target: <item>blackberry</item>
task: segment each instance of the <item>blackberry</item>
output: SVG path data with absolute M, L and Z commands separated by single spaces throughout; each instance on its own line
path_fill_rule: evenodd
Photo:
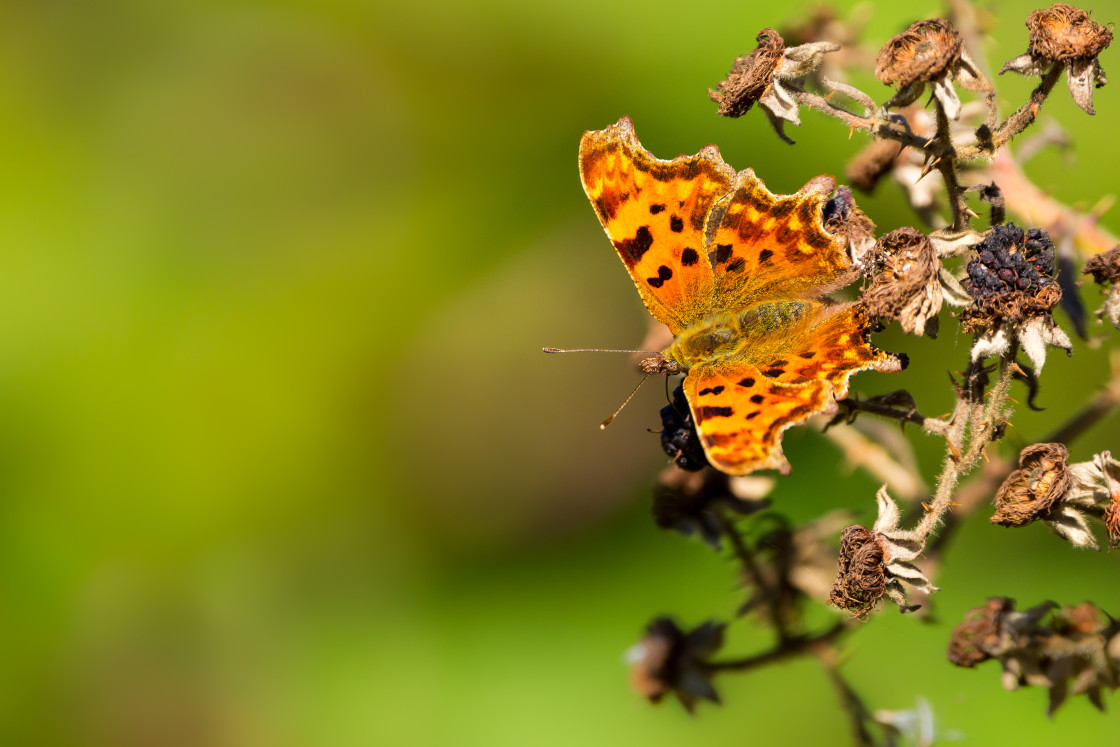
M 682 469 L 689 471 L 699 471 L 709 464 L 694 426 L 689 407 L 682 388 L 679 384 L 673 392 L 672 403 L 660 409 L 660 414 L 662 422 L 661 445 L 666 454 Z

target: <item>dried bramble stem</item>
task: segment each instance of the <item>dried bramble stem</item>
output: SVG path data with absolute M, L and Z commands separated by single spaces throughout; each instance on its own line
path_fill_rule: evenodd
M 705 666 L 709 672 L 742 672 L 766 666 L 770 664 L 811 653 L 818 645 L 835 641 L 851 629 L 847 621 L 839 621 L 821 633 L 792 636 L 786 639 L 772 649 L 747 657 L 720 661 L 710 662 Z

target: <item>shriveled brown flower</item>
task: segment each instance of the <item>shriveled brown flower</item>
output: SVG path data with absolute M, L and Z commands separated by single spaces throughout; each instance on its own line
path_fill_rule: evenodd
M 998 490 L 995 498 L 996 510 L 991 519 L 992 523 L 1007 526 L 1022 526 L 1049 515 L 1054 505 L 1059 502 L 1072 485 L 1072 478 L 1066 464 L 1068 449 L 1061 443 L 1032 444 L 1022 450 L 1019 457 L 1019 468 L 1010 474 Z
M 755 37 L 759 45 L 749 55 L 737 58 L 726 79 L 717 84 L 717 90 L 709 89 L 709 97 L 719 105 L 719 115 L 736 118 L 746 113 L 765 93 L 772 83 L 773 76 L 780 63 L 785 48 L 782 36 L 774 28 L 765 28 Z
M 726 80 L 719 82 L 716 90 L 709 89 L 709 97 L 719 105 L 719 114 L 736 118 L 745 113 L 757 102 L 764 111 L 778 136 L 787 142 L 793 143 L 784 133 L 784 122 L 800 125 L 799 105 L 795 94 L 801 92 L 802 79 L 812 74 L 821 66 L 825 54 L 838 51 L 841 46 L 830 42 L 814 42 L 786 48 L 779 33 L 770 27 L 761 31 L 756 38 L 760 45 L 750 54 L 736 60 Z
M 899 321 L 905 333 L 918 335 L 936 332 L 937 315 L 942 305 L 942 291 L 940 279 L 941 266 L 934 246 L 926 236 L 914 228 L 904 227 L 884 235 L 878 240 L 873 254 L 876 264 L 882 266 L 861 298 L 867 306 L 869 316 Z
M 960 666 L 971 667 L 989 658 L 997 658 L 1003 665 L 1003 685 L 1012 691 L 1023 685 L 1047 687 L 1050 695 L 1048 712 L 1051 716 L 1069 695 L 1085 694 L 1094 705 L 1103 710 L 1103 690 L 1120 688 L 1120 663 L 1113 654 L 1120 626 L 1090 602 L 1058 609 L 1054 602 L 1046 602 L 1024 612 L 1015 612 L 1011 599 L 990 598 L 987 607 L 970 611 L 968 618 L 954 629 L 949 649 L 949 660 Z M 1053 609 L 1053 614 L 1047 624 L 1043 621 Z
M 856 204 L 851 192 L 846 186 L 837 187 L 836 194 L 827 201 L 822 212 L 823 224 L 827 232 L 846 241 L 848 253 L 857 267 L 862 266 L 865 257 L 875 246 L 875 224 Z
M 1029 47 L 1027 52 L 1006 62 L 999 74 L 1010 71 L 1025 75 L 1045 75 L 1055 63 L 1065 65 L 1067 72 L 1067 85 L 1076 104 L 1090 115 L 1095 113 L 1092 104 L 1092 90 L 1106 85 L 1107 79 L 1097 56 L 1112 43 L 1113 34 L 1109 28 L 1092 20 L 1088 12 L 1061 2 L 1048 8 L 1033 11 L 1026 20 L 1029 36 Z
M 709 621 L 686 633 L 670 618 L 657 618 L 649 625 L 643 638 L 626 653 L 630 668 L 631 686 L 651 702 L 657 703 L 668 693 L 674 693 L 690 714 L 699 698 L 719 703 L 719 697 L 711 681 L 712 672 L 707 665 L 708 661 L 722 646 L 725 625 Z
M 1103 518 L 1108 534 L 1110 546 L 1114 548 L 1120 548 L 1120 494 L 1105 507 Z
M 1060 3 L 1047 8 L 1035 10 L 1028 15 L 1025 23 L 1029 32 L 1029 54 L 1054 61 L 1063 61 L 1096 56 L 1109 46 L 1113 37 L 1112 31 L 1105 26 L 1092 20 L 1088 12 L 1071 5 Z
M 862 526 L 853 525 L 845 528 L 841 536 L 837 577 L 829 598 L 829 603 L 841 609 L 848 610 L 859 616 L 866 616 L 884 595 L 888 580 L 886 573 L 883 549 L 872 533 Z
M 927 84 L 932 86 L 934 94 L 949 117 L 955 120 L 960 116 L 961 103 L 952 84 L 955 78 L 967 90 L 988 90 L 989 86 L 978 69 L 965 52 L 958 32 L 947 20 L 938 18 L 915 22 L 906 31 L 891 38 L 879 53 L 875 73 L 880 82 L 900 89 L 884 108 L 907 106 L 918 98 Z
M 842 532 L 837 577 L 828 601 L 832 605 L 852 612 L 854 616 L 864 620 L 880 599 L 885 596 L 898 606 L 903 613 L 916 610 L 920 606 L 908 604 L 903 582 L 928 594 L 938 590 L 912 562 L 919 556 L 924 545 L 920 538 L 912 531 L 902 530 L 900 526 L 901 515 L 897 505 L 888 495 L 885 486 L 876 493 L 879 513 L 871 532 L 859 525 L 849 526 Z
M 916 82 L 932 82 L 946 76 L 952 67 L 960 61 L 963 46 L 958 33 L 949 22 L 943 19 L 930 19 L 914 23 L 906 31 L 891 38 L 880 51 L 876 64 L 875 75 L 882 83 L 902 88 Z
M 1107 294 L 1105 302 L 1096 313 L 1099 320 L 1108 319 L 1115 327 L 1120 328 L 1120 283 L 1116 282 L 1120 279 L 1120 245 L 1107 251 L 1094 255 L 1087 260 L 1083 269 L 1083 275 L 1091 275 L 1096 283 L 1103 286 L 1108 284 Z
M 743 478 L 732 478 L 717 470 L 687 471 L 671 464 L 661 472 L 653 491 L 653 512 L 656 522 L 661 528 L 674 530 L 686 536 L 696 534 L 714 549 L 720 549 L 723 530 L 720 513 L 747 515 L 767 507 L 768 503 L 760 497 L 743 498 L 736 494 L 733 480 Z M 773 478 L 753 477 L 756 485 L 772 487 Z
M 963 621 L 953 629 L 947 654 L 948 660 L 959 667 L 970 668 L 993 657 L 998 649 L 1001 617 L 1013 608 L 1013 601 L 1006 598 L 994 597 L 989 599 L 985 607 L 970 610 Z

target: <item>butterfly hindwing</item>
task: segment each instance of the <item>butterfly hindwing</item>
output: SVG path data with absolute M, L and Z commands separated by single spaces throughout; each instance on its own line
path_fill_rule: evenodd
M 790 468 L 781 448 L 781 434 L 787 428 L 803 421 L 815 414 L 835 409 L 831 386 L 826 380 L 818 379 L 799 384 L 788 384 L 769 378 L 755 365 L 741 362 L 702 363 L 690 369 L 683 386 L 700 440 L 711 464 L 722 471 L 736 475 L 746 474 L 760 469 L 774 469 L 786 474 Z
M 736 175 L 734 190 L 717 205 L 709 220 L 711 237 L 709 248 L 716 283 L 714 307 L 732 312 L 755 300 L 780 295 L 787 297 L 819 297 L 836 286 L 847 273 L 851 265 L 842 242 L 824 231 L 821 218 L 822 208 L 836 184 L 831 177 L 821 176 L 812 180 L 793 195 L 773 195 L 749 168 Z
M 600 131 L 587 131 L 581 140 L 579 161 L 582 184 L 603 226 L 632 277 L 650 313 L 676 333 L 703 318 L 712 306 L 713 276 L 704 241 L 704 227 L 714 203 L 729 192 L 736 173 L 722 159 L 713 145 L 692 156 L 681 156 L 670 161 L 657 159 L 640 145 L 629 118 L 623 117 L 618 123 Z
M 861 304 L 851 304 L 829 308 L 820 306 L 827 310 L 822 319 L 802 333 L 792 336 L 766 363 L 765 373 L 783 383 L 798 384 L 823 379 L 830 384 L 836 399 L 847 397 L 849 376 L 859 371 L 872 369 L 887 372 L 900 371 L 903 366 L 902 359 L 873 347 L 870 341 L 871 320 L 866 315 Z

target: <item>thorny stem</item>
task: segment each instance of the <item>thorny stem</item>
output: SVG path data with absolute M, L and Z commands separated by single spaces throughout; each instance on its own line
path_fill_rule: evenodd
M 952 210 L 953 217 L 951 230 L 957 232 L 969 229 L 969 217 L 957 173 L 957 161 L 951 137 L 951 127 L 949 119 L 940 100 L 935 98 L 935 106 L 937 122 L 937 136 L 941 149 L 939 154 L 930 153 L 931 157 L 936 158 L 936 164 L 944 180 Z
M 852 398 L 847 398 L 838 402 L 841 407 L 846 407 L 853 411 L 865 412 L 882 417 L 899 421 L 901 423 L 912 423 L 931 433 L 942 435 L 947 434 L 951 426 L 951 422 L 925 416 L 914 410 L 906 410 L 878 404 L 873 402 L 867 402 Z
M 985 159 L 993 157 L 995 153 L 1034 122 L 1042 105 L 1065 69 L 1064 64 L 1054 62 L 1039 85 L 1035 88 L 1027 102 L 1006 118 L 990 133 L 990 137 L 982 136 L 976 145 L 962 147 L 956 150 L 956 157 L 962 160 Z
M 838 621 L 833 626 L 821 633 L 792 636 L 781 641 L 778 645 L 767 651 L 744 658 L 713 662 L 706 665 L 709 672 L 724 672 L 729 671 L 744 672 L 812 652 L 818 645 L 832 642 L 849 630 L 848 621 Z
M 851 724 L 853 740 L 856 745 L 875 745 L 874 740 L 866 725 L 871 719 L 870 712 L 859 695 L 839 672 L 838 655 L 835 645 L 829 644 L 818 647 L 817 656 L 820 663 L 837 693 L 844 710 L 848 715 Z
M 736 526 L 725 515 L 721 513 L 716 515 L 722 532 L 728 539 L 732 546 L 735 556 L 740 562 L 746 575 L 751 583 L 758 587 L 770 608 L 770 616 L 777 628 L 778 637 L 780 641 L 787 641 L 790 637 L 779 597 L 776 590 L 771 588 L 764 577 L 750 549 L 743 540 Z
M 986 406 L 973 401 L 967 381 L 965 390 L 959 396 L 954 418 L 961 417 L 960 426 L 955 422 L 949 441 L 948 453 L 943 471 L 939 477 L 936 491 L 925 515 L 914 531 L 924 541 L 950 508 L 955 488 L 961 476 L 970 471 L 991 439 L 1003 414 L 1003 408 L 1016 366 L 1015 361 L 1018 346 L 1012 346 L 1001 359 L 999 381 L 989 394 Z M 961 454 L 961 449 L 966 431 L 968 436 L 968 448 Z

